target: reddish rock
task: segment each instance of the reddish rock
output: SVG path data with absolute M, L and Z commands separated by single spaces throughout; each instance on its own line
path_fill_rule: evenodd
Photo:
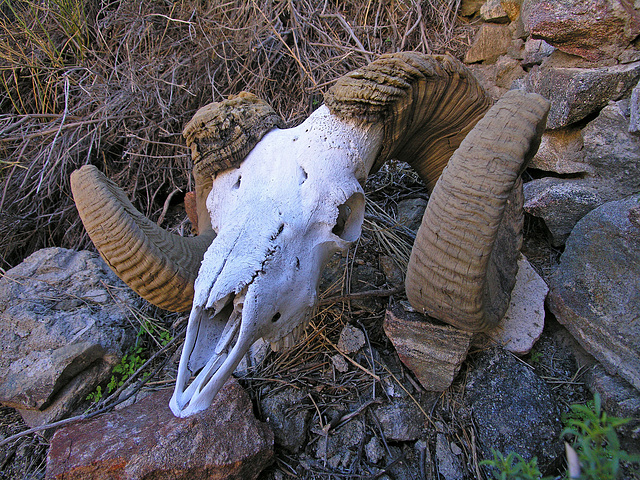
M 640 12 L 634 9 L 632 0 L 532 0 L 525 3 L 523 10 L 523 19 L 525 26 L 534 38 L 539 38 L 565 52 L 593 61 L 601 60 L 607 57 L 617 57 L 640 33 Z
M 231 378 L 218 394 L 210 408 L 200 414 L 184 419 L 175 418 L 168 407 L 171 391 L 166 390 L 155 393 L 128 408 L 59 429 L 53 437 L 47 461 L 47 479 L 73 480 L 160 479 L 167 480 L 255 479 L 273 457 L 273 434 L 267 425 L 256 420 L 253 414 L 250 399 L 235 380 Z
M 473 334 L 439 323 L 427 316 L 411 312 L 407 312 L 401 307 L 396 307 L 391 310 L 387 310 L 384 323 L 384 331 L 393 344 L 401 360 L 416 376 L 423 387 L 429 391 L 442 391 L 448 388 L 452 382 L 467 354 Z

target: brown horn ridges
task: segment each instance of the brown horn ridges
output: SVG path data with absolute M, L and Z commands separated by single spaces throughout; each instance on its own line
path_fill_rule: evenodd
M 415 241 L 406 277 L 406 293 L 414 308 L 465 330 L 476 331 L 486 330 L 497 324 L 506 311 L 516 274 L 515 259 L 520 244 L 521 186 L 519 176 L 538 147 L 550 103 L 540 96 L 519 91 L 510 91 L 480 120 L 453 155 L 433 191 Z
M 340 78 L 325 96 L 325 102 L 332 113 L 342 118 L 365 122 L 384 122 L 384 134 L 383 149 L 374 166 L 374 170 L 378 168 L 388 159 L 394 158 L 409 163 L 419 174 L 431 191 L 448 160 L 463 139 L 493 103 L 472 74 L 462 63 L 450 56 L 433 56 L 412 52 L 383 55 L 375 61 Z
M 183 132 L 187 145 L 191 148 L 194 165 L 194 176 L 204 175 L 212 178 L 217 172 L 239 166 L 247 155 L 268 131 L 275 127 L 284 128 L 284 122 L 267 103 L 250 93 L 242 92 L 222 102 L 211 103 L 199 109 L 193 117 L 186 125 Z
M 191 150 L 194 167 L 193 172 L 196 188 L 196 206 L 199 222 L 199 233 L 210 229 L 210 219 L 206 209 L 206 197 L 211 189 L 212 180 L 218 172 L 239 166 L 247 155 L 262 138 L 265 134 L 275 127 L 284 128 L 284 122 L 267 103 L 251 93 L 242 92 L 221 102 L 215 102 L 201 107 L 183 129 L 183 134 L 187 145 Z
M 187 238 L 172 234 L 162 229 L 141 214 L 130 202 L 124 192 L 92 165 L 86 165 L 71 174 L 71 186 L 76 205 L 86 230 L 103 259 L 119 277 L 141 296 L 158 307 L 173 311 L 184 311 L 190 309 L 193 297 L 193 286 L 204 253 L 215 237 L 211 230 L 199 236 Z

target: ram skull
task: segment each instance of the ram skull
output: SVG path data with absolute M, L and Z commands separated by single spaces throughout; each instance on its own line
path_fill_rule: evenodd
M 125 282 L 154 304 L 172 310 L 191 310 L 174 393 L 170 405 L 175 415 L 185 417 L 207 408 L 253 343 L 262 338 L 277 346 L 289 346 L 306 324 L 316 301 L 316 293 L 323 266 L 334 252 L 344 250 L 360 236 L 365 202 L 362 186 L 368 175 L 390 157 L 409 162 L 433 192 L 412 252 L 406 283 L 407 296 L 415 308 L 466 330 L 482 331 L 496 324 L 504 314 L 515 279 L 521 220 L 521 184 L 518 177 L 537 148 L 549 105 L 540 96 L 511 91 L 494 106 L 467 68 L 451 57 L 404 53 L 383 56 L 378 60 L 339 79 L 325 97 L 325 104 L 299 126 L 287 129 L 269 106 L 249 93 L 201 108 L 183 131 L 194 160 L 199 236 L 187 239 L 166 233 L 135 210 L 120 190 L 93 167 L 86 166 L 72 174 L 73 195 L 86 228 L 103 258 Z

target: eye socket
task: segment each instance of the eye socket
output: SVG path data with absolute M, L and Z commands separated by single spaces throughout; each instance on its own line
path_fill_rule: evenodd
M 338 215 L 332 233 L 344 240 L 350 242 L 357 240 L 361 233 L 361 228 L 364 217 L 364 197 L 362 193 L 356 192 L 344 203 L 338 206 Z
M 280 312 L 276 312 L 276 314 L 272 317 L 271 321 L 274 323 L 278 321 L 281 317 L 281 313 Z

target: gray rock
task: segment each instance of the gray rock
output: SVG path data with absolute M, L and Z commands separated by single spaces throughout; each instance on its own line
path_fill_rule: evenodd
M 595 62 L 604 58 L 616 58 L 637 36 L 640 29 L 640 12 L 634 11 L 628 0 L 525 0 L 522 11 L 523 20 L 526 28 L 534 38 L 540 38 L 557 48 L 570 54 L 577 55 Z
M 397 222 L 415 232 L 420 226 L 427 204 L 427 200 L 420 198 L 413 199 L 406 199 L 399 202 L 397 209 Z
M 377 437 L 372 437 L 369 442 L 365 446 L 365 453 L 369 462 L 375 464 L 384 458 L 386 452 L 380 441 Z
M 628 96 L 640 77 L 640 61 L 631 64 L 592 68 L 570 68 L 546 66 L 534 66 L 523 81 L 523 87 L 526 91 L 538 93 L 551 101 L 551 107 L 547 122 L 547 128 L 554 129 L 564 127 L 579 121 L 603 107 L 611 100 L 616 100 Z
M 640 81 L 633 90 L 630 100 L 630 120 L 628 132 L 634 134 L 640 134 Z
M 361 444 L 365 437 L 365 427 L 363 421 L 357 418 L 348 422 L 336 430 L 331 432 L 326 436 L 320 438 L 316 451 L 316 458 L 329 459 L 345 451 L 344 450 Z
M 255 479 L 270 462 L 273 455 L 273 435 L 266 424 L 257 421 L 252 413 L 252 405 L 248 396 L 234 379 L 230 379 L 220 391 L 209 408 L 201 413 L 185 419 L 175 418 L 168 407 L 171 391 L 166 390 L 155 393 L 126 409 L 60 428 L 54 435 L 47 460 L 46 479 L 80 480 L 90 478 L 96 480 L 120 478 L 143 478 L 189 480 Z
M 462 462 L 458 457 L 454 455 L 444 434 L 438 432 L 436 439 L 436 457 L 438 465 L 438 473 L 448 480 L 462 480 L 464 477 Z
M 610 373 L 619 375 L 640 390 L 640 324 L 637 320 L 640 315 L 640 194 L 636 194 L 622 200 L 606 203 L 586 215 L 576 226 L 568 239 L 557 270 L 549 279 L 550 291 L 547 304 L 560 323 L 564 325 L 585 349 L 600 361 Z
M 523 67 L 530 67 L 534 65 L 539 65 L 556 49 L 543 40 L 530 37 L 525 42 L 523 58 L 521 62 Z
M 401 360 L 416 376 L 424 388 L 429 391 L 442 391 L 450 386 L 467 354 L 473 334 L 439 323 L 429 317 L 416 313 L 406 311 L 399 306 L 387 311 L 383 327 L 386 334 L 393 344 Z
M 476 358 L 466 386 L 466 401 L 472 410 L 473 418 L 477 426 L 478 444 L 485 459 L 492 459 L 491 447 L 506 455 L 511 452 L 516 452 L 527 460 L 537 456 L 539 466 L 543 471 L 555 462 L 563 450 L 559 437 L 562 427 L 558 406 L 548 385 L 512 355 L 499 348 L 493 348 L 482 353 Z
M 416 405 L 415 401 L 408 399 L 394 399 L 392 403 L 380 406 L 374 410 L 374 412 L 382 428 L 385 437 L 390 440 L 401 441 L 414 441 L 418 439 L 425 425 L 426 419 L 421 409 Z
M 379 258 L 380 266 L 382 270 L 385 275 L 387 283 L 396 286 L 400 286 L 404 284 L 404 280 L 405 274 L 404 270 L 400 267 L 395 259 L 389 256 L 385 255 L 381 255 Z
M 351 325 L 345 325 L 340 334 L 337 346 L 339 351 L 346 354 L 354 353 L 360 350 L 365 344 L 365 334 L 358 328 Z
M 562 245 L 575 225 L 585 214 L 606 202 L 623 198 L 640 190 L 640 138 L 628 132 L 629 121 L 624 102 L 618 102 L 607 105 L 594 120 L 589 123 L 582 131 L 582 150 L 569 157 L 573 167 L 584 172 L 580 178 L 561 179 L 555 178 L 545 178 L 529 182 L 524 186 L 525 200 L 524 208 L 526 212 L 543 219 L 550 232 L 552 243 L 556 246 Z
M 552 245 L 559 246 L 563 245 L 577 222 L 589 212 L 606 201 L 604 189 L 606 185 L 593 179 L 581 180 L 560 179 L 553 176 L 528 182 L 524 186 L 525 201 L 524 210 L 528 213 L 536 217 L 542 218 L 549 232 L 549 237 Z
M 136 337 L 130 326 L 132 318 L 130 307 L 138 307 L 141 301 L 137 295 L 122 283 L 96 254 L 56 248 L 37 251 L 19 265 L 8 271 L 0 281 L 0 334 L 3 338 L 0 354 L 0 402 L 21 410 L 32 410 L 27 416 L 31 424 L 40 424 L 56 420 L 69 413 L 71 409 L 100 383 L 108 378 L 112 367 L 118 363 L 124 352 Z
M 303 401 L 308 397 L 305 392 L 299 389 L 287 388 L 289 389 L 279 391 L 272 396 L 260 399 L 261 407 L 267 422 L 273 431 L 276 443 L 293 452 L 297 451 L 306 443 L 308 424 L 311 413 Z

